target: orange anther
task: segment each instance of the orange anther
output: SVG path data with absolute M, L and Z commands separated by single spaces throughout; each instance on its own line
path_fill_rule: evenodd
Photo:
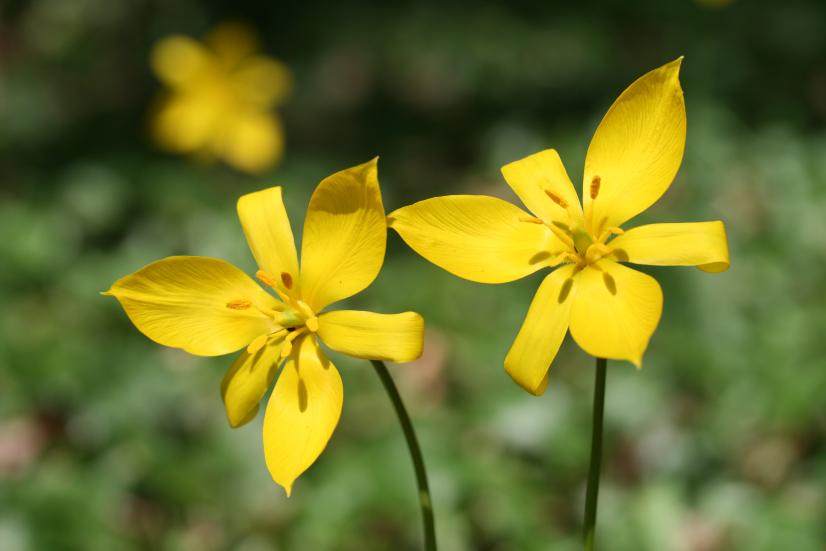
M 281 275 L 281 280 L 284 285 L 288 290 L 292 288 L 293 284 L 293 280 L 292 276 L 288 273 L 286 272 L 282 272 Z
M 568 205 L 566 201 L 561 197 L 555 193 L 549 190 L 545 190 L 545 192 L 552 201 L 564 209 L 567 209 Z
M 592 200 L 596 199 L 599 193 L 601 184 L 601 180 L 600 176 L 596 175 L 592 179 L 590 187 L 590 196 Z

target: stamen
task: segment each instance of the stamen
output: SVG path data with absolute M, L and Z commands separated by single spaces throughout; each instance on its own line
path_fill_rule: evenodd
M 256 277 L 262 282 L 270 287 L 275 288 L 276 286 L 276 281 L 268 274 L 262 270 L 258 270 L 256 273 Z
M 604 230 L 600 236 L 598 240 L 600 242 L 604 242 L 609 236 L 614 235 L 622 235 L 626 232 L 618 227 L 609 227 Z
M 565 244 L 572 249 L 576 248 L 575 247 L 574 242 L 568 233 L 562 230 L 556 226 L 552 224 L 546 225 L 554 234 L 558 238 Z
M 226 303 L 226 307 L 230 309 L 237 310 L 245 310 L 251 308 L 252 304 L 249 300 L 243 299 L 237 299 Z
M 557 266 L 561 264 L 568 263 L 575 265 L 579 269 L 583 268 L 585 265 L 583 258 L 577 254 L 572 252 L 566 251 L 557 254 L 554 258 L 552 263 L 549 263 L 549 267 L 553 267 Z
M 601 184 L 601 180 L 600 176 L 596 175 L 592 179 L 590 187 L 590 197 L 592 200 L 596 199 L 599 193 Z
M 565 252 L 561 254 L 563 261 L 567 260 L 567 261 L 581 267 L 583 264 L 584 266 L 582 258 L 578 255 L 574 253 L 570 252 Z
M 263 308 L 258 305 L 253 305 L 254 308 L 262 314 L 276 321 L 277 322 L 281 313 L 279 310 L 271 308 Z
M 570 231 L 568 226 L 563 223 L 553 222 L 547 225 L 542 219 L 535 217 L 520 217 L 519 221 L 528 223 L 539 224 L 543 224 L 551 230 L 554 235 L 571 248 L 574 248 L 574 243 L 569 234 Z M 546 193 L 552 193 L 546 191 Z
M 313 317 L 308 318 L 305 323 L 306 327 L 310 330 L 309 331 L 314 333 L 318 331 L 319 325 L 317 317 L 313 316 Z
M 281 349 L 280 356 L 282 358 L 289 356 L 292 350 L 293 346 L 293 341 L 299 336 L 304 333 L 304 328 L 299 328 L 287 334 Z
M 560 252 L 553 255 L 552 259 L 548 261 L 547 266 L 549 267 L 553 267 L 557 266 L 567 260 L 566 254 L 567 255 L 572 253 L 566 252 Z
M 290 355 L 290 354 L 292 350 L 292 340 L 287 340 L 285 339 L 280 352 L 280 358 L 285 358 Z
M 288 290 L 292 288 L 293 284 L 293 280 L 292 276 L 288 273 L 286 272 L 282 272 L 281 275 L 281 280 L 284 285 Z
M 282 301 L 286 303 L 290 303 L 290 297 L 282 291 L 274 278 L 262 270 L 258 270 L 256 273 L 256 277 L 265 284 L 273 289 Z
M 552 201 L 562 208 L 567 210 L 568 205 L 566 201 L 561 197 L 552 191 L 546 189 L 545 192 Z
M 302 300 L 296 300 L 296 306 L 300 314 L 306 319 L 310 318 L 315 317 L 314 313 L 308 304 L 307 304 Z
M 257 353 L 260 349 L 264 347 L 267 342 L 269 335 L 263 334 L 257 337 L 248 345 L 247 350 L 247 354 L 253 355 Z
M 592 265 L 604 257 L 610 255 L 612 251 L 609 247 L 602 243 L 593 243 L 586 252 L 586 259 L 587 263 Z

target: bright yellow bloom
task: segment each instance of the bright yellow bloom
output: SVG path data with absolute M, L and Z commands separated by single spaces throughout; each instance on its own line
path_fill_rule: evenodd
M 359 358 L 407 362 L 420 357 L 423 344 L 423 318 L 414 311 L 391 315 L 352 310 L 322 311 L 329 305 L 362 291 L 376 278 L 384 260 L 387 229 L 377 176 L 377 164 L 375 160 L 324 178 L 312 195 L 304 225 L 300 270 L 290 223 L 282 199 L 280 186 L 242 196 L 238 202 L 238 214 L 249 245 L 259 267 L 256 277 L 276 292 L 275 298 L 237 268 L 225 261 L 204 257 L 176 256 L 157 261 L 117 281 L 106 294 L 116 297 L 135 326 L 153 341 L 198 355 L 207 356 L 227 354 L 245 347 L 224 378 L 221 389 L 230 425 L 237 428 L 253 418 L 283 359 L 283 367 L 265 412 L 263 438 L 266 463 L 274 480 L 290 493 L 293 482 L 319 457 L 337 425 L 343 402 L 342 382 L 336 368 L 319 346 L 319 338 L 331 349 Z
M 247 28 L 237 24 L 225 24 L 212 31 L 203 44 L 186 36 L 174 35 L 160 40 L 152 50 L 151 65 L 156 75 L 168 88 L 160 99 L 152 118 L 152 133 L 158 145 L 171 152 L 216 157 L 242 171 L 258 173 L 270 167 L 281 158 L 283 150 L 283 132 L 281 121 L 271 109 L 284 101 L 291 87 L 291 76 L 283 63 L 257 53 L 257 39 Z
M 589 146 L 585 162 L 582 204 L 555 150 L 546 150 L 502 167 L 504 178 L 532 214 L 500 199 L 484 196 L 457 195 L 429 199 L 397 210 L 389 216 L 389 223 L 418 254 L 455 275 L 481 283 L 501 283 L 516 280 L 545 267 L 554 269 L 540 285 L 521 328 L 505 360 L 505 368 L 516 382 L 535 395 L 545 392 L 548 371 L 568 329 L 581 348 L 595 357 L 627 360 L 640 367 L 643 354 L 662 314 L 662 292 L 656 280 L 619 262 L 655 265 L 692 265 L 709 272 L 724 271 L 730 264 L 724 225 L 721 221 L 646 225 L 623 232 L 620 226 L 653 204 L 668 189 L 680 166 L 685 145 L 686 121 L 684 102 L 679 80 L 680 58 L 641 77 L 623 92 L 603 118 Z

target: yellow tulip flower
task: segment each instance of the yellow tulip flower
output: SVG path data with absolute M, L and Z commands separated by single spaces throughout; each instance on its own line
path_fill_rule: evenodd
M 151 65 L 155 74 L 167 87 L 158 102 L 151 119 L 151 128 L 154 139 L 161 148 L 176 153 L 215 157 L 242 171 L 258 173 L 272 166 L 282 155 L 284 142 L 281 122 L 272 109 L 286 99 L 291 86 L 291 78 L 288 70 L 281 62 L 257 53 L 257 40 L 252 32 L 240 24 L 224 24 L 211 32 L 202 43 L 182 35 L 173 35 L 160 40 L 152 50 Z
M 214 258 L 191 256 L 167 257 L 117 281 L 106 294 L 116 297 L 135 326 L 154 342 L 203 356 L 223 355 L 245 348 L 224 377 L 221 389 L 229 423 L 235 428 L 252 420 L 282 361 L 283 366 L 265 411 L 263 438 L 265 461 L 274 480 L 290 494 L 293 482 L 318 458 L 338 423 L 343 401 L 342 381 L 336 368 L 319 346 L 319 339 L 332 349 L 357 358 L 406 362 L 419 358 L 423 344 L 423 318 L 414 311 L 391 315 L 352 310 L 322 311 L 329 305 L 362 291 L 377 277 L 384 260 L 387 229 L 377 175 L 377 164 L 376 160 L 327 176 L 313 193 L 305 220 L 300 269 L 290 223 L 282 199 L 280 186 L 241 196 L 236 207 L 249 246 L 260 268 L 256 276 L 276 293 L 270 294 L 232 264 Z
M 644 225 L 624 232 L 620 226 L 655 203 L 670 186 L 682 161 L 686 132 L 685 106 L 679 80 L 680 58 L 644 75 L 628 87 L 613 104 L 598 127 L 586 154 L 581 203 L 556 150 L 545 150 L 502 167 L 502 174 L 531 214 L 504 200 L 485 196 L 456 195 L 428 199 L 400 209 L 389 215 L 389 223 L 418 254 L 449 272 L 475 282 L 500 283 L 516 280 L 543 268 L 554 269 L 543 280 L 531 304 L 525 320 L 505 360 L 505 369 L 517 383 L 536 396 L 545 392 L 548 372 L 568 329 L 579 346 L 594 357 L 627 360 L 641 367 L 643 354 L 662 314 L 662 291 L 655 278 L 621 264 L 625 262 L 650 265 L 691 265 L 710 272 L 724 271 L 730 264 L 725 228 L 722 221 Z

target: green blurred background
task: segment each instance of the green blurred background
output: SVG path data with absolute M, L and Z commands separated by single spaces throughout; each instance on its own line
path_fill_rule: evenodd
M 666 309 L 641 371 L 621 362 L 609 363 L 605 456 L 598 534 L 601 549 L 671 551 L 766 550 L 826 550 L 826 98 L 826 2 L 612 0 L 590 8 L 572 2 L 367 4 L 129 0 L 3 0 L 0 17 L 0 550 L 228 549 L 347 550 L 419 549 L 420 528 L 412 470 L 393 412 L 368 364 L 333 355 L 347 387 L 342 421 L 324 455 L 297 483 L 289 501 L 266 472 L 260 442 L 261 419 L 233 432 L 225 420 L 218 387 L 231 357 L 204 359 L 156 346 L 133 328 L 116 302 L 97 295 L 117 278 L 168 254 L 218 256 L 255 271 L 233 208 L 240 193 L 282 184 L 296 230 L 313 187 L 327 174 L 381 155 L 380 176 L 387 211 L 426 197 L 451 193 L 488 193 L 516 200 L 499 174 L 500 165 L 548 147 L 557 147 L 576 183 L 591 134 L 614 98 L 636 77 L 682 54 L 689 131 L 684 165 L 671 191 L 637 222 L 723 219 L 728 226 L 733 268 L 717 276 L 690 269 L 645 269 L 663 283 Z M 415 309 L 427 319 L 426 351 L 420 362 L 391 368 L 416 424 L 428 463 L 442 550 L 578 550 L 590 440 L 593 362 L 568 339 L 552 369 L 549 390 L 539 399 L 522 392 L 505 374 L 501 363 L 542 275 L 498 287 L 460 281 L 414 255 L 391 233 L 385 268 L 375 284 L 348 304 L 386 312 Z M 290 66 L 296 85 L 285 107 L 286 155 L 278 168 L 256 177 L 156 151 L 146 133 L 146 113 L 160 87 L 147 66 L 152 43 L 173 32 L 198 37 L 227 19 L 245 21 L 260 33 L 266 52 Z

